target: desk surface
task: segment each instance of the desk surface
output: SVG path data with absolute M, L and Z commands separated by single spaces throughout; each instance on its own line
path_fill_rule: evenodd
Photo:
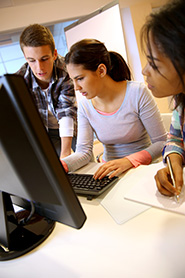
M 87 220 L 82 229 L 78 230 L 68 227 L 62 224 L 57 223 L 54 230 L 47 240 L 32 252 L 17 259 L 0 263 L 0 277 L 5 278 L 36 278 L 49 277 L 78 278 L 82 277 L 87 278 L 105 278 L 120 278 L 141 278 L 185 278 L 185 265 L 184 261 L 185 245 L 185 217 L 181 215 L 154 208 L 151 208 L 138 216 L 119 226 L 102 206 L 97 198 L 89 202 L 84 196 L 79 198 L 87 216 Z

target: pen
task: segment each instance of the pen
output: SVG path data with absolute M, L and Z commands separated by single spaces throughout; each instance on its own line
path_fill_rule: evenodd
M 172 184 L 175 189 L 176 187 L 176 186 L 173 172 L 171 162 L 169 156 L 167 156 L 166 161 L 167 159 L 167 164 L 169 168 L 170 174 L 172 180 Z M 175 195 L 176 201 L 179 202 L 180 195 L 179 197 L 179 195 Z

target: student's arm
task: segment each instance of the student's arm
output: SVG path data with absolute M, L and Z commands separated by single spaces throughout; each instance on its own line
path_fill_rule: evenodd
M 176 186 L 176 190 L 172 185 L 172 182 L 170 178 L 170 175 L 168 167 L 163 168 L 158 171 L 155 177 L 157 187 L 160 193 L 167 196 L 171 196 L 175 194 L 176 192 L 177 196 L 181 190 L 183 183 L 183 165 L 185 161 L 185 154 L 183 138 L 182 134 L 183 126 L 183 122 L 181 126 L 180 119 L 182 116 L 180 118 L 179 113 L 181 116 L 182 112 L 179 107 L 178 109 L 173 111 L 171 124 L 170 128 L 170 132 L 168 135 L 168 139 L 163 151 L 163 158 L 164 164 L 166 161 L 166 157 L 169 156 L 171 163 L 173 171 Z
M 76 97 L 73 83 L 69 76 L 64 62 L 64 58 L 60 57 L 57 61 L 56 68 L 57 75 L 57 79 L 53 85 L 52 88 L 53 92 L 53 100 L 55 111 L 55 115 L 58 120 L 60 126 L 60 121 L 64 118 L 71 118 L 72 121 L 73 119 L 73 125 L 74 133 L 71 135 L 71 124 L 67 125 L 65 125 L 65 130 L 66 134 L 59 135 L 62 137 L 66 137 L 76 135 L 77 115 Z M 60 132 L 65 133 L 60 128 Z
M 185 159 L 185 152 L 183 138 L 182 133 L 184 128 L 183 127 L 183 122 L 181 127 L 180 119 L 183 116 L 178 116 L 182 114 L 182 112 L 179 107 L 178 109 L 174 110 L 172 115 L 172 119 L 170 128 L 170 132 L 168 135 L 167 141 L 165 147 L 163 151 L 163 160 L 165 163 L 166 157 L 166 156 L 172 153 L 176 153 L 182 156 L 183 162 L 184 165 Z
M 73 137 L 74 126 L 73 119 L 69 117 L 63 117 L 59 122 L 59 134 L 61 138 L 61 150 L 60 159 L 61 159 L 71 154 L 72 137 Z
M 165 129 L 161 115 L 156 103 L 152 95 L 148 90 L 146 87 L 143 87 L 143 92 L 139 101 L 139 116 L 150 138 L 151 142 L 151 144 L 146 148 L 142 151 L 147 151 L 148 155 L 141 157 L 140 158 L 140 164 L 148 164 L 153 161 L 160 157 L 162 155 L 162 151 L 166 142 L 167 138 L 167 132 Z M 150 154 L 151 158 L 151 161 L 148 160 Z
M 143 93 L 140 99 L 140 108 L 139 106 L 140 114 L 140 118 L 146 130 L 150 137 L 151 141 L 151 145 L 147 148 L 139 152 L 132 154 L 128 156 L 127 157 L 133 165 L 133 167 L 137 167 L 140 165 L 147 165 L 157 158 L 162 155 L 162 151 L 167 139 L 167 134 L 165 130 L 161 116 L 156 103 L 155 102 L 152 96 L 147 90 L 148 89 L 144 88 Z
M 80 168 L 88 163 L 91 159 L 93 155 L 93 149 L 94 133 L 87 116 L 85 111 L 89 107 L 85 107 L 81 100 L 78 106 L 78 130 L 77 141 L 77 145 L 75 153 L 74 153 L 69 156 L 62 159 L 62 164 L 64 161 L 66 165 L 69 172 L 72 172 Z
M 61 150 L 60 159 L 64 158 L 65 157 L 70 155 L 71 153 L 71 147 L 72 141 L 72 137 L 61 137 Z

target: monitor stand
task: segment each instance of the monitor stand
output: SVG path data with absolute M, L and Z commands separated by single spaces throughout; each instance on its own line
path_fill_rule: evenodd
M 53 230 L 55 225 L 55 221 L 50 220 L 41 216 L 34 214 L 29 221 L 25 224 L 21 224 L 20 220 L 28 217 L 31 211 L 26 210 L 22 210 L 16 213 L 15 213 L 11 198 L 9 194 L 0 191 L 0 261 L 8 260 L 16 258 L 30 251 L 39 245 L 50 235 Z

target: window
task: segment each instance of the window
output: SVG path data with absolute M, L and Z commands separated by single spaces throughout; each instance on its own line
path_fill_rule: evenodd
M 15 73 L 25 62 L 25 60 L 23 54 L 19 45 L 19 40 L 22 30 L 19 32 L 13 33 L 6 35 L 0 35 L 0 75 L 2 75 L 6 73 Z M 64 30 L 65 27 L 73 23 L 75 21 L 67 21 L 69 22 L 64 22 L 48 26 L 47 26 L 51 31 L 53 35 L 55 42 L 56 48 L 59 54 L 63 56 L 68 52 L 67 47 Z

